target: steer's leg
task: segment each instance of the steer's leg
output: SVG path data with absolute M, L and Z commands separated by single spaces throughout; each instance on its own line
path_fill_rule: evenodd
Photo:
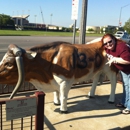
M 60 85 L 60 104 L 61 102 L 60 111 L 62 113 L 67 113 L 67 103 L 68 93 L 71 87 L 71 85 L 66 82 L 68 81 L 63 81 Z
M 114 103 L 115 99 L 115 92 L 116 88 L 117 78 L 116 72 L 108 71 L 106 74 L 108 77 L 111 83 L 111 91 L 108 102 L 110 103 Z
M 90 92 L 88 94 L 89 97 L 94 97 L 97 84 L 98 84 L 100 73 L 99 73 L 94 76 L 92 86 Z
M 54 94 L 54 104 L 56 105 L 60 105 L 59 95 L 59 91 L 55 91 Z

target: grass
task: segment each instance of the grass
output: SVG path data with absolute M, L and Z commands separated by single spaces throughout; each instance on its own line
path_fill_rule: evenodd
M 58 32 L 44 31 L 28 31 L 22 30 L 24 31 L 10 30 L 0 30 L 0 36 L 65 36 L 69 37 L 70 35 L 70 37 L 73 36 L 73 32 Z M 104 34 L 86 34 L 86 36 L 101 36 Z M 76 33 L 76 36 L 79 36 L 79 33 Z

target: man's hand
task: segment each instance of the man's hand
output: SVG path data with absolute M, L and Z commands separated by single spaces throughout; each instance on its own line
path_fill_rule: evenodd
M 106 64 L 109 64 L 110 67 L 112 63 L 117 63 L 116 58 L 117 57 L 114 57 L 110 59 Z

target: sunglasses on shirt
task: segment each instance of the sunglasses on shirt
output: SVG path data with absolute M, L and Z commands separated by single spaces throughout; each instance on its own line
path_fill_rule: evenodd
M 109 42 L 109 44 L 112 43 L 112 40 L 111 40 L 107 42 L 102 45 L 107 45 Z

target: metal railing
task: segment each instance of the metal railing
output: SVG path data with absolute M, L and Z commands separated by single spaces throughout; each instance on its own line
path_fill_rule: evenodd
M 37 110 L 36 115 L 28 117 L 22 118 L 17 119 L 9 121 L 6 121 L 6 107 L 5 105 L 7 100 L 0 101 L 0 130 L 28 130 L 26 129 L 33 130 L 43 130 L 44 128 L 44 98 L 45 94 L 42 92 L 37 92 L 36 91 L 35 96 L 28 97 L 16 98 L 19 99 L 25 99 L 35 97 L 37 98 Z

